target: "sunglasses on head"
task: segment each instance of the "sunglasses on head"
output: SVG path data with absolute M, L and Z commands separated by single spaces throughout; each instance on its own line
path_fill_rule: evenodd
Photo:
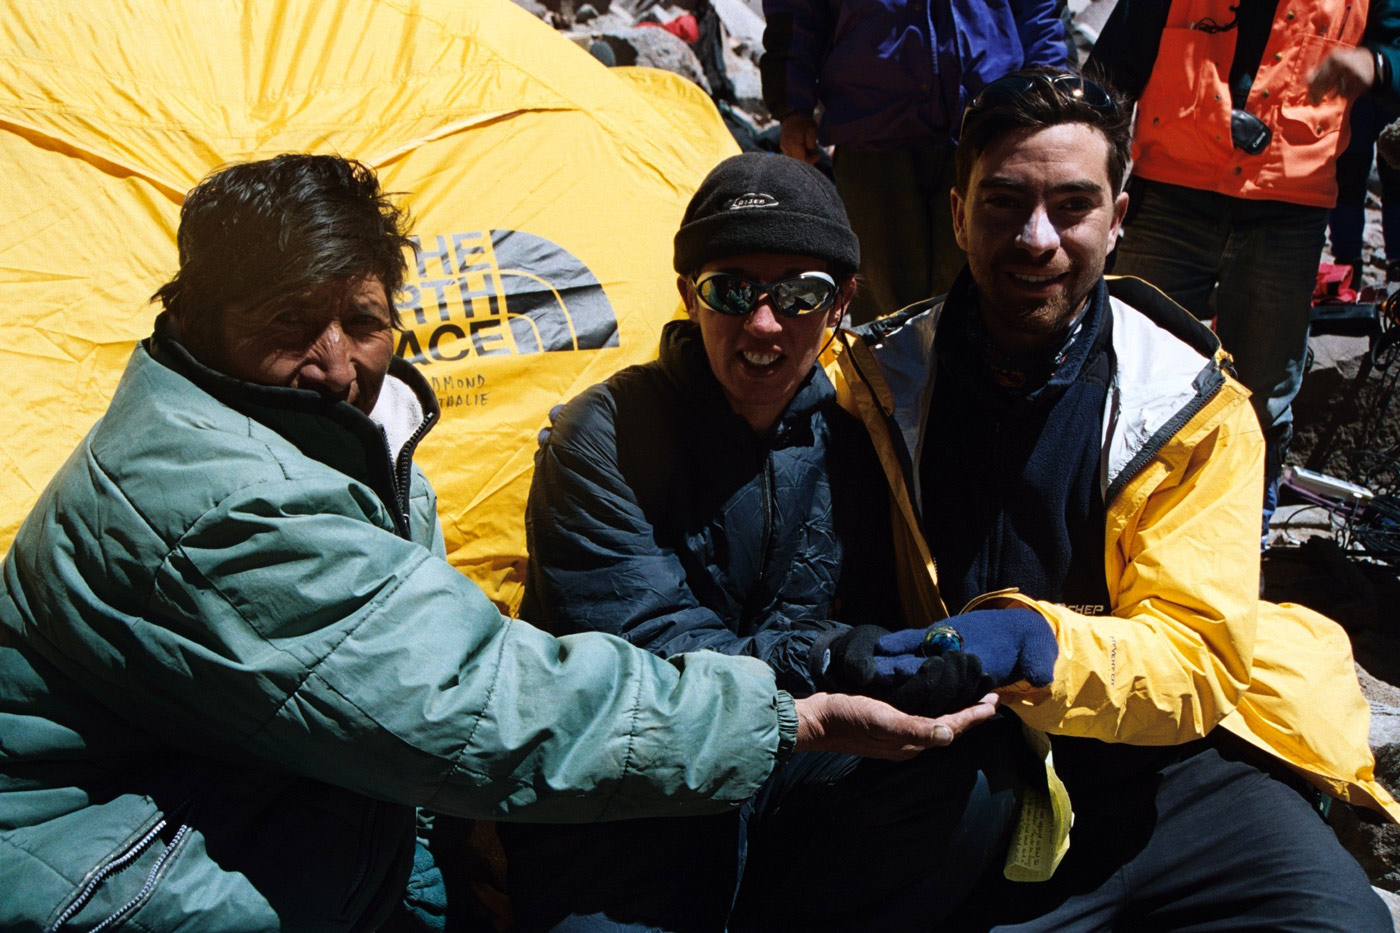
M 996 80 L 985 86 L 964 111 L 959 136 L 963 136 L 969 123 L 979 112 L 1029 92 L 1038 84 L 1048 85 L 1057 94 L 1084 104 L 1096 112 L 1109 116 L 1116 114 L 1117 106 L 1107 90 L 1093 81 L 1079 75 L 1067 73 L 1053 74 L 1010 74 Z
M 836 282 L 829 274 L 816 271 L 806 272 L 771 283 L 760 283 L 735 274 L 711 270 L 692 279 L 698 299 L 707 307 L 720 314 L 732 316 L 743 316 L 752 312 L 766 294 L 776 312 L 787 317 L 798 317 L 828 309 L 834 301 L 839 290 Z

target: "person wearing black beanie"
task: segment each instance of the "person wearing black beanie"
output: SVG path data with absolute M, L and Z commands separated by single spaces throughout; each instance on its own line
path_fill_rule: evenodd
M 854 292 L 860 249 L 834 185 L 809 165 L 782 156 L 747 153 L 721 162 L 696 190 L 676 235 L 674 265 L 688 318 L 665 325 L 658 361 L 625 369 L 562 407 L 538 454 L 525 520 L 530 557 L 522 616 L 559 635 L 604 630 L 667 658 L 698 648 L 752 657 L 770 667 L 780 687 L 799 697 L 819 692 L 868 694 L 910 713 L 988 718 L 992 707 L 978 658 L 958 651 L 905 657 L 900 673 L 878 674 L 872 647 L 887 631 L 930 620 L 905 619 L 898 603 L 889 505 L 879 461 L 861 423 L 842 408 L 817 358 Z M 1014 806 L 1008 780 L 985 779 L 978 769 L 1010 767 L 994 749 L 1013 749 L 998 721 L 961 736 L 953 748 L 899 762 L 875 762 L 840 754 L 795 755 L 745 810 L 726 815 L 573 827 L 500 825 L 519 930 L 925 930 L 962 896 L 971 879 L 1001 851 Z
M 687 207 L 674 241 L 674 270 L 683 275 L 693 275 L 706 263 L 726 256 L 764 252 L 801 254 L 824 260 L 832 274 L 839 278 L 853 275 L 860 265 L 859 244 L 835 186 L 817 169 L 804 163 L 792 164 L 767 153 L 745 153 L 723 160 L 703 181 Z

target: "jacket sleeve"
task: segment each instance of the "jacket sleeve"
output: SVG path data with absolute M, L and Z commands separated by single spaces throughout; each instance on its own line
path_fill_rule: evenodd
M 1016 596 L 983 598 L 1026 604 L 1041 611 L 1055 630 L 1060 651 L 1051 688 L 1005 697 L 1028 724 L 1042 731 L 1143 745 L 1179 744 L 1204 736 L 1236 707 L 1250 682 L 1258 607 L 1260 502 L 1264 441 L 1242 389 L 1229 383 L 1111 503 L 1105 568 L 1113 603 L 1110 616 L 1086 616 L 1063 606 Z
M 1069 68 L 1068 47 L 1063 22 L 1059 16 L 1057 0 L 1012 0 L 1011 5 L 1023 51 L 1023 67 L 1044 66 L 1060 69 Z
M 217 758 L 261 761 L 368 795 L 459 816 L 564 822 L 721 811 L 744 801 L 765 781 L 795 727 L 790 699 L 775 689 L 771 672 L 755 660 L 706 655 L 665 661 L 603 634 L 558 639 L 500 614 L 480 590 L 441 558 L 385 529 L 383 507 L 368 489 L 352 482 L 330 483 L 321 474 L 252 483 L 219 503 L 176 542 L 155 576 L 136 642 L 122 655 L 119 673 L 104 684 L 143 725 Z M 95 643 L 124 638 L 120 624 Z
M 1134 101 L 1140 97 L 1152 73 L 1170 8 L 1170 0 L 1119 0 L 1104 25 L 1083 70 L 1087 76 L 1105 78 L 1117 90 Z
M 818 97 L 818 78 L 831 41 L 833 27 L 832 4 L 818 0 L 763 0 L 763 10 L 766 22 L 764 37 L 764 53 L 760 61 L 763 100 L 771 113 L 777 120 L 793 113 L 812 116 L 816 108 Z
M 1374 89 L 1381 101 L 1393 114 L 1400 111 L 1400 0 L 1372 0 L 1369 6 L 1368 17 L 1362 42 L 1368 48 L 1378 50 L 1385 58 L 1388 65 L 1389 79 L 1384 86 L 1379 86 Z
M 653 525 L 619 467 L 614 424 L 609 417 L 598 417 L 597 396 L 583 396 L 566 409 L 539 451 L 527 507 L 526 526 L 529 560 L 527 604 L 531 620 L 555 632 L 601 631 L 616 635 L 653 653 L 667 657 L 703 649 L 761 659 L 776 672 L 778 686 L 800 697 L 816 691 L 807 662 L 815 641 L 839 623 L 771 617 L 762 621 L 754 635 L 740 636 L 719 615 L 702 604 L 689 585 L 686 570 L 675 551 L 659 542 Z

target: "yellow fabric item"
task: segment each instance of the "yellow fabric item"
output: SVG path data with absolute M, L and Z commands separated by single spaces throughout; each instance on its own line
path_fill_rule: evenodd
M 1278 758 L 1332 796 L 1376 809 L 1400 823 L 1400 806 L 1374 778 L 1374 760 L 1368 743 L 1369 711 L 1356 679 L 1348 637 L 1334 622 L 1303 607 L 1258 601 L 1257 534 L 1264 441 L 1240 384 L 1230 380 L 1107 505 L 1105 561 L 1112 615 L 1091 616 L 1013 592 L 988 593 L 963 608 L 1024 605 L 1047 617 L 1061 647 L 1052 687 L 1002 689 L 1003 703 L 1031 727 L 1045 732 L 1144 745 L 1178 744 L 1201 738 L 1218 724 Z M 842 333 L 831 374 L 842 404 L 865 421 L 885 468 L 893 493 L 902 595 L 917 591 L 905 604 L 909 618 L 940 602 L 936 571 L 909 499 L 887 417 L 894 407 L 878 365 L 860 340 Z
M 737 150 L 709 100 L 678 76 L 638 69 L 611 71 L 508 0 L 235 0 L 231 2 L 90 4 L 71 0 L 15 0 L 0 19 L 0 164 L 4 165 L 0 282 L 7 300 L 0 333 L 7 427 L 0 492 L 0 546 L 6 547 L 44 484 L 105 407 L 134 342 L 148 335 L 157 309 L 146 300 L 176 270 L 175 232 L 184 191 L 223 163 L 295 151 L 337 152 L 376 168 L 387 190 L 404 194 L 424 249 L 398 302 L 408 329 L 397 344 L 433 384 L 445 416 L 418 457 L 437 487 L 450 559 L 509 612 L 518 606 L 525 551 L 522 519 L 538 433 L 552 407 L 623 366 L 654 357 L 660 328 L 678 310 L 670 242 L 689 196 L 710 167 Z

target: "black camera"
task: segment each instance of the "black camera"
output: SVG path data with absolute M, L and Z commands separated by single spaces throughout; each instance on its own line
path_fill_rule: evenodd
M 1233 145 L 1251 155 L 1257 155 L 1267 147 L 1271 138 L 1271 129 L 1256 116 L 1243 109 L 1235 108 L 1231 114 L 1231 134 Z

